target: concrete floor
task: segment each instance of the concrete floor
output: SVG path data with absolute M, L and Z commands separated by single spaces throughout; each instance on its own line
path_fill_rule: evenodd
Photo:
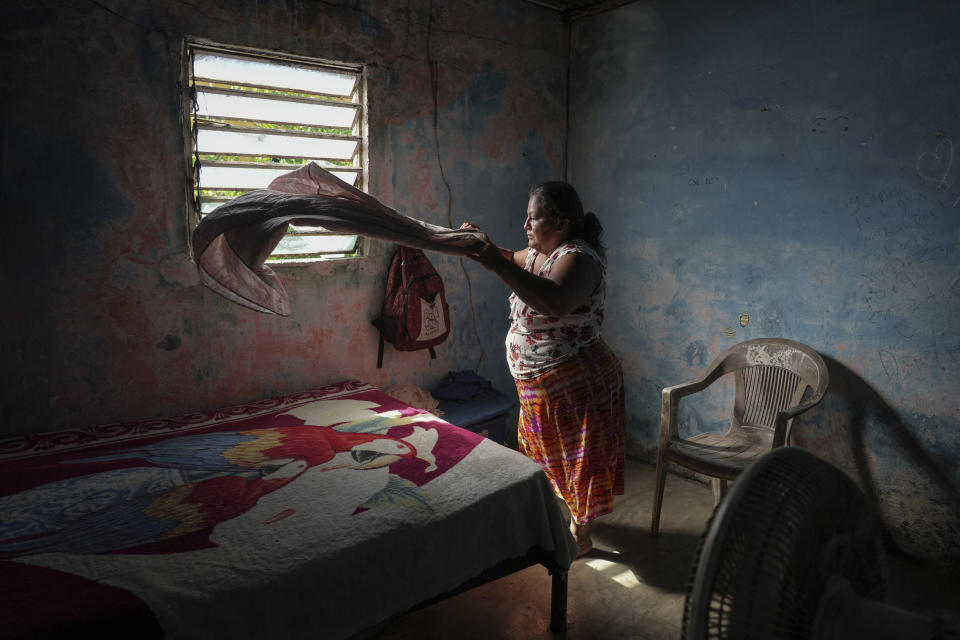
M 696 548 L 712 509 L 712 492 L 707 485 L 673 475 L 668 476 L 659 538 L 648 535 L 653 487 L 653 466 L 630 458 L 626 467 L 626 494 L 616 499 L 614 512 L 595 521 L 593 529 L 594 551 L 575 561 L 569 575 L 568 628 L 565 633 L 549 633 L 550 593 L 551 580 L 545 569 L 537 565 L 439 603 L 401 617 L 374 636 L 375 640 L 437 639 L 478 640 L 607 640 L 679 640 L 687 580 Z M 889 552 L 890 583 L 888 603 L 927 615 L 946 609 L 960 610 L 960 576 L 943 575 L 912 559 Z

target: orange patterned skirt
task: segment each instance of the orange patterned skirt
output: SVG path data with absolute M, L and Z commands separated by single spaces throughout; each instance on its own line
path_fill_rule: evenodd
M 568 505 L 575 523 L 583 524 L 612 511 L 614 496 L 624 494 L 625 424 L 625 404 L 622 368 L 620 362 L 606 344 L 601 340 L 551 370 L 531 379 L 515 379 L 520 405 L 518 432 L 519 450 L 543 468 L 558 496 Z

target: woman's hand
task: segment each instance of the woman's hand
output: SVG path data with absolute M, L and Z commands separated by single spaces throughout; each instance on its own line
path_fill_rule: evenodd
M 487 234 L 474 224 L 469 222 L 463 222 L 459 229 L 479 233 L 480 237 L 470 248 L 470 252 L 467 256 L 475 260 L 488 269 L 495 270 L 496 265 L 505 261 L 504 252 L 491 242 Z

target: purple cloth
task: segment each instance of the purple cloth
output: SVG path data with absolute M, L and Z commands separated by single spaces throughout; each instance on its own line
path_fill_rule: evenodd
M 462 401 L 467 400 L 492 387 L 490 381 L 471 370 L 456 372 L 450 372 L 438 388 L 434 390 L 433 395 L 439 399 Z
M 405 216 L 338 178 L 314 162 L 271 181 L 267 189 L 250 191 L 221 206 L 203 218 L 193 233 L 193 250 L 201 281 L 209 288 L 237 303 L 260 312 L 290 315 L 291 307 L 286 291 L 276 273 L 264 263 L 285 234 L 290 223 L 308 226 L 321 226 L 329 231 L 373 237 L 407 246 L 457 255 L 466 255 L 481 238 L 481 234 L 438 226 Z

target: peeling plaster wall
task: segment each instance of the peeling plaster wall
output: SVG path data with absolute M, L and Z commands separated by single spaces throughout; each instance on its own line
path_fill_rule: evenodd
M 419 1 L 400 3 L 291 0 L 187 3 L 171 1 L 102 2 L 42 1 L 3 3 L 0 14 L 2 152 L 4 296 L 2 435 L 41 432 L 162 416 L 249 401 L 355 377 L 383 386 L 400 382 L 431 388 L 449 371 L 474 368 L 485 353 L 479 372 L 507 391 L 511 386 L 500 346 L 506 327 L 506 290 L 473 266 L 472 293 L 458 260 L 436 255 L 435 264 L 447 282 L 454 331 L 432 362 L 426 352 L 399 353 L 387 346 L 383 370 L 376 369 L 377 334 L 369 322 L 379 309 L 392 245 L 374 242 L 364 260 L 278 269 L 293 302 L 292 317 L 260 315 L 228 302 L 201 286 L 188 256 L 180 78 L 182 37 L 188 35 L 223 43 L 368 64 L 370 193 L 402 212 L 438 224 L 448 224 L 448 192 L 441 174 L 434 137 L 435 107 L 429 60 L 436 63 L 437 138 L 449 192 L 452 225 L 471 218 L 498 239 L 519 241 L 528 185 L 558 176 L 562 169 L 567 29 L 556 13 L 524 2 Z M 474 298 L 480 341 L 475 336 L 469 294 Z
M 810 344 L 824 355 L 831 369 L 831 391 L 819 409 L 796 423 L 796 440 L 850 472 L 878 505 L 896 542 L 905 550 L 960 570 L 960 127 L 960 6 L 949 0 L 906 2 L 852 0 L 778 3 L 751 1 L 723 3 L 676 0 L 669 2 L 639 2 L 574 22 L 571 90 L 570 179 L 606 225 L 611 280 L 605 336 L 626 364 L 631 452 L 650 458 L 657 447 L 661 387 L 695 378 L 710 360 L 735 342 L 759 336 L 783 336 Z M 688 430 L 720 430 L 730 412 L 720 393 L 683 404 L 682 422 Z

